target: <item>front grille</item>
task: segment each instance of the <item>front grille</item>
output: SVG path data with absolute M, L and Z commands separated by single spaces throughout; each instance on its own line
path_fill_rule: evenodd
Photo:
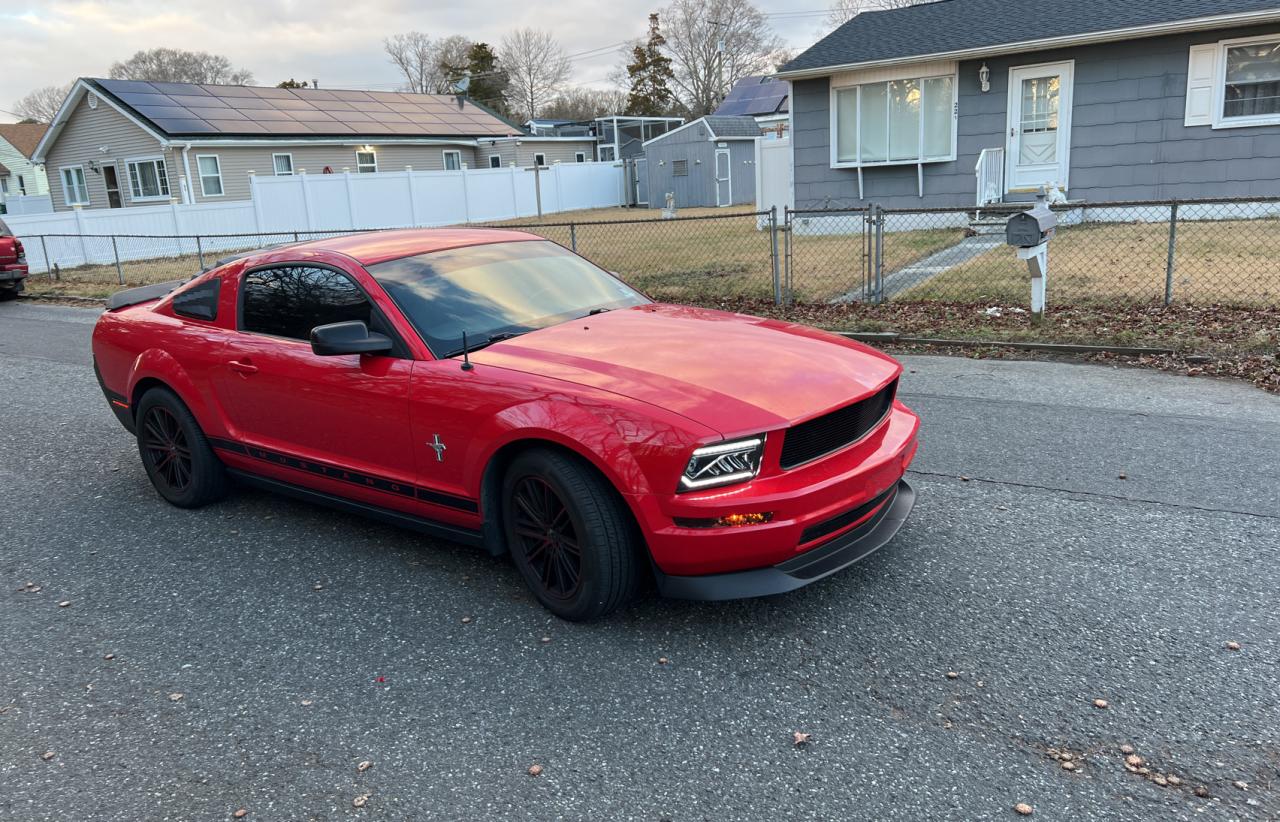
M 860 439 L 876 427 L 890 409 L 896 392 L 897 379 L 874 395 L 837 410 L 787 429 L 785 433 L 780 462 L 781 467 L 784 471 L 838 450 Z

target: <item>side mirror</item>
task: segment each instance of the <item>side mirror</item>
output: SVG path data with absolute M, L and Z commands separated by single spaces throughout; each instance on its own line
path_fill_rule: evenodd
M 392 340 L 385 335 L 369 331 L 367 325 L 361 321 L 345 321 L 314 327 L 311 332 L 310 339 L 313 352 L 318 355 L 327 356 L 350 354 L 372 354 L 389 352 L 393 346 Z

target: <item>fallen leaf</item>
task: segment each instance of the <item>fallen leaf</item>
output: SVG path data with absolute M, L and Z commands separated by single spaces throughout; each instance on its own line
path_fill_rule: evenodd
M 1141 766 L 1144 762 L 1143 758 L 1135 754 L 1130 754 L 1125 757 L 1125 763 L 1135 767 Z
M 806 745 L 811 739 L 811 734 L 797 731 L 793 733 L 793 744 L 796 746 Z
M 1182 785 L 1182 780 L 1178 776 L 1170 774 L 1166 777 L 1168 784 L 1176 787 Z
M 543 770 L 542 766 L 538 764 L 534 764 L 529 767 L 527 773 L 532 776 L 536 777 L 542 774 Z
M 301 705 L 304 706 L 310 706 L 313 704 L 313 700 L 308 699 L 305 699 L 301 700 Z
M 1069 762 L 1073 760 L 1074 756 L 1069 752 L 1062 752 L 1059 757 L 1061 760 Z
M 53 751 L 47 751 L 41 754 L 41 760 L 48 761 L 54 758 L 55 754 Z
M 1158 774 L 1154 774 L 1151 779 L 1154 783 L 1161 786 L 1165 786 L 1169 784 L 1168 780 L 1165 776 Z
M 108 653 L 103 656 L 103 660 L 109 661 L 113 660 L 116 656 L 112 653 Z
M 1228 641 L 1225 646 L 1228 650 L 1233 651 L 1238 651 L 1242 648 L 1239 642 L 1233 641 Z
M 170 701 L 176 702 L 181 700 L 184 698 L 184 694 L 180 692 L 172 692 L 169 696 Z
M 540 641 L 544 644 L 550 643 L 553 639 L 549 636 L 543 636 Z
M 323 585 L 318 583 L 312 586 L 314 591 L 319 591 L 323 590 Z
M 1232 783 L 1235 788 L 1242 790 L 1247 790 L 1249 786 L 1248 787 L 1248 783 L 1242 780 L 1237 780 Z
M 247 809 L 241 808 L 233 812 L 232 816 L 237 819 L 244 818 L 248 813 Z
M 1106 700 L 1100 698 L 1093 700 L 1093 704 L 1096 708 L 1103 709 L 1108 708 L 1109 704 Z
M 359 763 L 356 768 L 358 772 L 364 772 L 370 769 L 374 764 L 370 761 L 366 760 Z
M 965 475 L 960 475 L 959 479 L 964 482 L 969 482 L 971 478 Z
M 1120 750 L 1124 755 L 1133 754 L 1135 750 L 1133 746 L 1129 744 L 1123 744 L 1120 746 Z
M 364 807 L 370 798 L 371 794 L 363 794 L 354 798 L 352 802 L 353 806 L 357 808 Z
M 947 671 L 946 674 L 946 678 L 955 680 L 959 676 L 958 672 L 954 671 Z
M 72 603 L 68 600 L 66 601 L 61 601 L 58 603 L 58 607 L 63 608 L 70 606 Z
M 659 665 L 664 665 L 669 663 L 669 659 L 665 657 L 659 657 L 657 661 Z
M 1120 473 L 1119 475 L 1118 473 L 1118 479 L 1122 480 L 1126 480 L 1128 476 L 1124 473 Z
M 1066 760 L 1061 763 L 1061 769 L 1068 771 L 1074 771 L 1078 768 L 1075 762 L 1068 760 Z
M 461 620 L 462 624 L 469 624 L 473 621 L 472 617 L 468 616 L 464 616 Z
M 1198 797 L 1207 797 L 1211 794 L 1206 786 L 1198 786 L 1193 790 L 1194 794 Z
M 1034 811 L 1031 805 L 1024 803 L 1019 803 L 1014 806 L 1015 812 L 1021 815 L 1026 816 L 1032 815 Z

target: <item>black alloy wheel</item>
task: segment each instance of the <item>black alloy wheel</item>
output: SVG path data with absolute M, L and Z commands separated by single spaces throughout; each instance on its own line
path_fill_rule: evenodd
M 579 591 L 582 581 L 582 557 L 579 538 L 566 505 L 549 483 L 541 477 L 529 476 L 521 479 L 514 489 L 512 497 L 514 522 L 513 527 L 525 560 L 537 576 L 546 595 L 558 599 L 570 599 Z
M 504 474 L 501 501 L 502 528 L 515 566 L 541 604 L 561 618 L 572 621 L 586 621 L 607 615 L 632 599 L 645 572 L 647 555 L 643 539 L 622 497 L 599 471 L 580 457 L 561 450 L 541 447 L 527 450 L 515 458 Z
M 155 387 L 145 392 L 135 406 L 137 436 L 140 458 L 151 482 L 160 495 L 175 506 L 186 508 L 200 507 L 223 497 L 228 490 L 228 480 L 224 466 L 213 451 L 192 413 L 176 394 L 164 387 Z
M 193 470 L 191 449 L 180 424 L 172 412 L 161 404 L 149 408 L 143 420 L 141 438 L 157 477 L 171 494 L 181 495 L 188 489 L 192 481 Z

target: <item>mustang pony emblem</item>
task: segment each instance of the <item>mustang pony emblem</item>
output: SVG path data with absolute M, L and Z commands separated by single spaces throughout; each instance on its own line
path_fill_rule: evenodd
M 444 452 L 447 447 L 440 438 L 438 434 L 434 434 L 434 440 L 426 444 L 434 450 L 438 461 L 443 463 L 444 457 Z

